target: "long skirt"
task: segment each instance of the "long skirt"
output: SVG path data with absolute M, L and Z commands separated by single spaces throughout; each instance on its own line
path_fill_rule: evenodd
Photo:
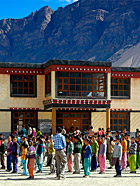
M 91 158 L 84 158 L 84 173 L 86 177 L 88 175 L 89 177 L 90 173 L 91 162 Z
M 121 163 L 122 169 L 126 169 L 127 163 L 127 152 L 125 152 L 122 156 Z
M 26 175 L 26 177 L 28 173 L 27 172 L 27 164 L 24 159 L 23 161 L 22 159 L 23 169 L 23 175 Z
M 74 169 L 76 172 L 80 172 L 80 163 L 81 157 L 81 153 L 75 153 L 74 158 Z
M 73 164 L 72 155 L 70 155 L 68 161 L 68 170 L 72 172 L 73 170 Z
M 29 158 L 27 167 L 28 169 L 29 175 L 32 177 L 34 177 L 35 163 L 35 158 L 31 159 L 30 160 Z
M 102 154 L 99 154 L 99 160 L 100 170 L 101 172 L 105 172 L 106 158 L 106 156 L 102 157 Z
M 37 153 L 37 162 L 38 168 L 41 172 L 42 171 L 43 165 L 43 153 L 39 156 Z

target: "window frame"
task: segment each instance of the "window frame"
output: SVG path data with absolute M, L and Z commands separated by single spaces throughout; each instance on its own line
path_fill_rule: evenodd
M 59 77 L 57 74 L 61 72 L 57 72 L 56 79 L 56 97 L 60 98 L 61 97 L 68 97 L 83 98 L 81 97 L 85 98 L 106 99 L 107 95 L 107 88 L 105 87 L 109 86 L 107 84 L 107 77 L 106 73 L 95 73 L 89 72 L 91 73 L 85 72 L 67 72 L 68 76 L 66 77 Z M 94 90 L 94 81 L 97 80 L 98 82 L 98 91 Z M 78 77 L 72 77 L 71 78 L 70 73 L 78 73 L 81 75 Z M 93 76 L 96 75 L 96 74 L 99 75 L 99 74 L 103 74 L 105 76 L 102 78 L 97 78 Z M 62 90 L 63 94 L 64 92 L 69 93 L 66 95 L 58 95 L 58 91 L 59 92 Z M 102 93 L 105 95 L 103 96 L 94 96 L 94 93 Z M 92 76 L 93 77 L 82 77 L 83 74 L 91 74 Z M 70 79 L 75 79 L 75 83 L 74 84 L 70 83 Z M 86 93 L 85 94 L 89 93 L 89 95 L 91 91 L 92 92 L 92 96 L 84 95 L 82 94 Z M 102 80 L 103 80 L 103 85 L 99 85 L 99 81 Z M 66 84 L 64 84 L 64 80 L 67 79 L 68 79 L 68 83 Z M 80 90 L 75 91 L 78 85 L 80 86 Z M 83 85 L 82 80 L 86 80 L 87 82 L 86 84 L 84 84 Z M 66 90 L 64 89 L 64 85 L 67 85 L 68 87 L 68 89 Z M 76 83 L 77 78 L 78 79 L 80 80 L 80 84 Z M 70 86 L 74 86 L 74 90 L 70 90 Z M 86 86 L 86 90 L 82 90 L 82 86 Z M 92 91 L 88 90 L 88 89 L 91 85 L 92 87 Z M 59 79 L 62 79 L 62 84 L 58 82 Z M 59 84 L 60 86 L 62 85 L 62 89 L 59 89 L 58 88 Z M 103 91 L 100 91 L 100 87 L 103 86 Z M 88 83 L 89 80 L 92 80 L 92 84 L 90 83 Z M 71 95 L 71 91 L 72 92 L 76 93 L 73 95 Z M 60 73 L 64 73 L 66 72 L 62 72 Z M 77 92 L 77 96 L 76 94 Z
M 51 72 L 48 73 L 45 75 L 45 97 L 51 96 Z M 50 80 L 49 81 L 47 80 L 47 76 L 49 76 Z M 48 86 L 48 84 L 50 85 Z M 48 90 L 49 90 L 49 91 Z M 48 91 L 48 92 L 47 91 Z
M 125 127 L 127 130 L 128 131 L 130 131 L 130 112 L 120 111 L 111 111 L 110 113 L 110 125 L 111 131 L 115 132 L 116 131 L 120 131 L 120 132 L 124 130 Z M 119 124 L 119 120 L 127 120 L 127 122 L 126 127 L 122 121 L 122 124 Z M 119 115 L 119 114 L 123 114 L 121 115 L 126 114 L 127 115 L 126 119 L 125 117 L 120 118 Z M 111 120 L 114 121 L 112 120 L 117 120 L 117 124 L 114 124 L 114 122 L 111 122 Z M 117 117 L 115 119 L 115 117 L 111 117 L 111 113 L 112 115 L 113 116 L 113 114 L 116 114 Z M 114 125 L 118 126 L 117 127 L 117 130 L 114 130 Z M 119 125 L 121 125 L 122 129 L 123 130 L 119 130 Z
M 20 75 L 19 74 L 17 75 L 10 75 L 10 97 L 14 97 L 25 98 L 27 97 L 28 99 L 28 97 L 33 98 L 37 97 L 37 75 L 22 75 L 24 74 Z M 28 83 L 33 82 L 34 82 L 34 88 L 33 86 L 34 92 L 33 94 L 13 94 L 13 91 L 12 84 L 14 81 L 12 79 L 14 76 L 18 76 L 16 77 L 22 76 L 20 77 L 24 78 L 24 76 L 29 76 L 27 77 L 32 76 L 33 76 L 34 80 L 35 81 L 27 81 Z M 26 82 L 22 80 L 20 81 L 17 80 L 17 82 L 15 79 L 15 83 L 21 83 L 19 82 L 23 83 L 26 83 Z M 24 90 L 24 87 L 20 88 Z M 29 85 L 28 88 L 27 90 L 29 90 Z
M 15 128 L 14 119 L 16 120 L 17 118 L 18 122 L 18 126 L 19 126 L 19 122 L 20 120 L 25 122 L 26 118 L 27 119 L 31 122 L 31 119 L 34 119 L 35 121 L 35 125 L 33 125 L 30 123 L 28 124 L 31 124 L 33 128 L 39 127 L 38 126 L 38 112 L 36 111 L 31 111 L 25 110 L 27 111 L 18 110 L 16 111 L 12 111 L 11 114 L 11 130 L 12 132 Z M 27 113 L 30 113 L 28 114 L 34 113 L 34 117 L 25 117 L 26 112 Z M 19 117 L 19 114 L 23 114 L 23 117 Z M 29 125 L 24 123 L 22 124 L 26 126 L 24 127 L 26 127 Z M 18 117 L 13 116 L 17 113 L 18 115 Z M 20 131 L 19 129 L 18 131 Z
M 131 78 L 119 78 L 115 77 L 117 78 L 114 77 L 112 78 L 111 79 L 111 99 L 130 99 L 131 97 Z M 118 84 L 114 84 L 114 86 L 117 85 L 119 88 L 119 85 L 124 85 L 122 86 L 127 85 L 129 86 L 127 91 L 129 91 L 128 95 L 126 96 L 121 96 L 117 95 L 117 96 L 112 95 L 112 92 L 114 92 L 114 87 L 113 90 L 112 89 L 112 85 L 113 87 L 112 83 L 112 79 L 113 80 L 116 79 L 117 79 L 117 83 Z M 126 84 L 119 84 L 118 81 L 120 80 L 126 80 L 130 81 Z M 126 90 L 119 90 L 123 92 Z M 119 92 L 118 88 L 116 91 Z

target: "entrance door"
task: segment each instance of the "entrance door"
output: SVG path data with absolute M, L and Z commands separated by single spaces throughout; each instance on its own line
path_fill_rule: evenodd
M 79 129 L 80 130 L 87 130 L 89 127 L 89 113 L 87 112 L 57 112 L 57 126 L 65 126 L 66 129 L 69 130 L 72 128 L 70 127 L 74 127 L 75 130 L 77 126 Z

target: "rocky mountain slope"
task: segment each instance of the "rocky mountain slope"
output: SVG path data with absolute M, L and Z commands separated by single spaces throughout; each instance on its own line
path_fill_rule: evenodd
M 140 0 L 80 0 L 63 8 L 62 7 L 55 11 L 51 10 L 49 7 L 45 7 L 23 19 L 6 19 L 0 20 L 0 61 L 29 62 L 33 62 L 37 63 L 46 61 L 50 59 L 66 59 L 104 61 L 113 61 L 115 66 L 140 66 L 139 56 L 140 46 Z

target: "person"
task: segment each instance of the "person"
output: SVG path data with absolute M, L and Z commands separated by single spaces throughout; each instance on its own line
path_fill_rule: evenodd
M 4 141 L 5 141 L 4 137 L 2 138 L 1 139 L 1 144 L 0 148 L 1 158 L 1 165 L 2 165 L 1 169 L 5 169 L 5 157 L 4 159 L 5 155 L 5 149 L 6 149 Z
M 37 149 L 37 145 L 38 145 L 36 140 L 36 136 L 35 138 L 34 136 L 32 140 L 29 140 L 33 142 L 33 147 L 35 148 L 35 152 Z M 35 154 L 35 171 L 37 168 L 37 154 Z M 27 150 L 28 150 L 28 149 L 27 148 Z
M 62 135 L 66 135 L 66 130 L 64 126 L 63 125 L 62 134 Z
M 130 136 L 130 134 L 126 133 L 125 136 L 126 136 L 127 146 L 127 167 L 129 167 L 128 159 L 129 155 L 129 151 L 131 143 Z
M 90 130 L 88 132 L 88 136 L 91 136 L 91 138 L 94 134 L 93 126 L 90 126 Z
M 28 124 L 28 136 L 32 135 L 32 129 L 30 124 Z
M 106 147 L 105 138 L 103 137 L 101 137 L 102 144 L 101 145 L 99 155 L 99 160 L 100 170 L 99 174 L 104 174 L 105 173 L 106 159 Z
M 135 141 L 135 138 L 133 137 L 131 137 L 131 145 L 129 150 L 129 154 L 128 161 L 130 164 L 130 173 L 136 173 L 136 157 L 137 145 Z
M 140 136 L 139 135 L 139 129 L 136 129 L 135 136 L 136 137 Z
M 92 152 L 91 165 L 91 171 L 96 171 L 97 167 L 97 163 L 98 153 L 99 147 L 98 143 L 96 139 L 96 137 L 94 134 L 92 138 L 93 143 L 91 144 Z
M 37 128 L 36 131 L 36 136 L 37 138 L 41 136 L 42 134 L 39 128 Z
M 84 153 L 84 176 L 82 177 L 88 178 L 90 175 L 91 159 L 92 149 L 90 145 L 90 140 L 89 139 L 85 139 L 85 143 L 86 147 Z
M 136 167 L 137 169 L 140 168 L 140 137 L 136 137 L 137 148 L 136 157 Z
M 73 172 L 73 160 L 72 156 L 74 148 L 74 146 L 71 140 L 71 138 L 72 137 L 68 136 L 67 135 L 66 140 L 68 144 L 67 151 L 67 160 L 68 168 L 68 172 Z
M 116 138 L 116 143 L 113 151 L 112 158 L 112 166 L 115 165 L 116 173 L 117 174 L 113 177 L 121 177 L 121 166 L 122 152 L 122 147 L 120 143 L 120 138 L 118 135 Z
M 80 174 L 80 167 L 81 153 L 81 147 L 82 149 L 81 144 L 80 138 L 77 134 L 75 137 L 74 150 L 74 168 L 75 172 L 74 170 L 73 174 Z
M 119 131 L 116 131 L 115 133 L 115 137 L 119 137 L 120 139 L 120 143 L 122 143 L 122 141 Z
M 25 129 L 25 125 L 22 125 L 22 129 L 21 130 L 20 135 L 25 137 L 27 134 L 27 130 Z
M 122 149 L 122 158 L 121 162 L 122 170 L 125 170 L 127 165 L 127 141 L 125 139 L 125 134 L 121 134 L 122 143 L 121 141 Z
M 7 154 L 7 170 L 9 173 L 12 169 L 12 163 L 11 165 L 12 161 L 12 147 L 13 143 L 11 139 L 11 136 L 8 136 L 7 139 L 8 141 L 6 146 Z
M 100 148 L 102 143 L 101 138 L 101 136 L 98 136 L 98 142 L 99 148 L 98 152 L 100 152 Z
M 100 127 L 98 130 L 98 136 L 102 136 L 102 131 Z
M 62 133 L 62 129 L 63 128 L 59 127 L 57 129 L 57 133 L 54 137 L 52 134 L 51 138 L 52 138 L 54 142 L 55 156 L 57 164 L 57 169 L 56 173 L 57 175 L 55 179 L 65 179 L 64 172 L 66 167 L 67 159 L 66 155 L 64 151 L 64 148 L 66 148 L 66 142 L 65 137 L 60 133 Z
M 49 155 L 48 151 L 50 146 L 51 142 L 50 143 L 51 136 L 48 136 L 48 138 L 46 142 L 46 146 L 44 147 L 46 147 L 47 161 L 47 165 L 45 166 L 50 166 L 50 163 L 51 155 Z
M 23 166 L 23 174 L 21 174 L 27 176 L 27 166 L 26 159 L 27 149 L 28 145 L 25 143 L 23 143 L 21 149 L 21 159 Z
M 74 132 L 76 135 L 80 135 L 81 131 L 80 133 L 79 127 L 76 127 L 75 132 Z
M 37 129 L 33 128 L 33 137 L 36 137 L 36 130 Z
M 102 135 L 106 135 L 105 134 L 104 128 L 101 129 Z
M 85 142 L 85 137 L 81 138 L 83 139 L 83 143 L 81 151 L 81 155 L 82 165 L 83 166 L 82 169 L 84 169 L 84 152 L 86 147 Z
M 112 169 L 112 154 L 114 149 L 115 143 L 113 141 L 113 137 L 112 136 L 108 136 L 107 139 L 107 157 L 109 161 L 110 167 L 107 169 Z
M 33 142 L 31 141 L 29 141 L 29 147 L 27 148 L 27 152 L 26 159 L 28 159 L 27 168 L 28 168 L 29 176 L 27 179 L 34 179 L 34 175 L 35 165 L 35 161 L 36 151 L 34 147 L 33 146 Z
M 11 173 L 17 173 L 18 169 L 17 168 L 18 161 L 19 151 L 19 144 L 17 143 L 17 139 L 15 136 L 13 139 L 12 153 L 13 169 L 13 172 Z
M 107 128 L 106 132 L 106 136 L 112 136 L 110 129 L 111 128 Z
M 52 139 L 50 137 L 50 145 L 48 151 L 49 159 L 49 163 L 48 163 L 50 166 L 50 173 L 48 174 L 51 174 L 55 173 L 55 154 L 54 143 Z
M 37 141 L 38 141 L 37 154 L 37 162 L 38 168 L 39 170 L 35 173 L 42 173 L 43 163 L 43 143 L 42 139 L 38 138 Z

